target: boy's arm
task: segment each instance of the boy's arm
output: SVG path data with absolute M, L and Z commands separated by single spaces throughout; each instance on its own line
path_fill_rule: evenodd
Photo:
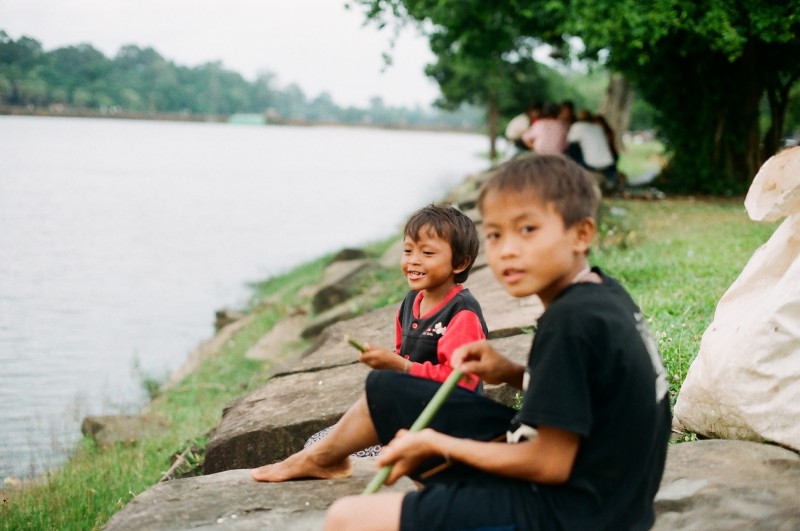
M 415 433 L 401 430 L 393 441 L 383 448 L 376 461 L 379 466 L 395 464 L 386 484 L 391 484 L 400 477 L 413 471 L 425 460 L 435 456 L 444 456 L 447 460 L 457 461 L 492 474 L 543 484 L 560 484 L 566 482 L 572 470 L 580 441 L 579 436 L 571 432 L 546 426 L 539 426 L 537 436 L 530 440 L 515 444 L 496 442 L 486 442 L 456 438 L 428 429 Z
M 488 341 L 480 341 L 464 345 L 454 351 L 450 361 L 452 367 L 460 370 L 466 374 L 473 374 L 491 384 L 506 383 L 518 389 L 522 389 L 525 367 L 508 359 L 495 351 Z

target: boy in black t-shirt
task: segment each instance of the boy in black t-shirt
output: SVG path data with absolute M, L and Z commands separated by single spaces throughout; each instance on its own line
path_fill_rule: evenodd
M 497 279 L 513 296 L 539 295 L 544 305 L 526 368 L 498 354 L 485 340 L 458 348 L 451 359 L 454 367 L 493 383 L 506 383 L 524 390 L 523 406 L 517 411 L 457 388 L 428 428 L 418 433 L 406 432 L 438 385 L 391 372 L 372 372 L 367 381 L 367 402 L 377 438 L 385 445 L 377 465 L 394 464 L 388 484 L 407 474 L 426 485 L 412 493 L 381 493 L 367 497 L 347 497 L 336 502 L 327 513 L 326 529 L 647 529 L 654 524 L 653 500 L 663 473 L 670 423 L 667 385 L 658 351 L 639 310 L 624 288 L 597 268 L 589 268 L 587 256 L 595 231 L 595 216 L 600 196 L 590 176 L 575 163 L 559 155 L 532 155 L 505 162 L 485 185 L 479 198 L 488 260 Z M 428 476 L 442 458 L 451 463 L 444 471 Z M 495 442 L 496 436 L 506 433 L 506 442 Z

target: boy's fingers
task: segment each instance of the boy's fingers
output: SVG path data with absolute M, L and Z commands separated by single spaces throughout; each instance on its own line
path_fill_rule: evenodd
M 455 350 L 451 358 L 451 366 L 457 369 L 461 370 L 467 360 L 474 358 L 476 354 L 480 352 L 480 343 L 468 343 L 470 344 L 463 345 Z
M 463 362 L 459 368 L 458 368 L 462 373 L 467 374 L 473 374 L 475 371 L 475 364 L 476 363 L 467 361 L 468 362 Z

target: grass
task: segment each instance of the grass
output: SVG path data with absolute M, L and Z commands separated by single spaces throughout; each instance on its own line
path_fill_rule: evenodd
M 741 198 L 733 200 L 695 200 L 690 198 L 651 202 L 608 200 L 609 211 L 618 211 L 616 219 L 602 223 L 626 235 L 625 244 L 597 250 L 591 260 L 624 284 L 648 317 L 651 330 L 658 341 L 671 384 L 670 395 L 673 404 L 689 366 L 698 352 L 702 334 L 711 322 L 718 300 L 737 277 L 752 254 L 774 231 L 776 224 L 761 224 L 749 220 L 743 207 Z
M 76 446 L 70 460 L 61 468 L 21 488 L 0 490 L 0 529 L 100 529 L 111 516 L 138 494 L 156 483 L 171 464 L 171 457 L 203 443 L 204 436 L 219 422 L 222 408 L 263 384 L 270 365 L 246 359 L 244 353 L 283 316 L 308 308 L 311 293 L 305 288 L 319 280 L 330 257 L 326 256 L 252 287 L 254 295 L 248 310 L 255 317 L 252 323 L 233 337 L 218 355 L 207 360 L 176 387 L 160 393 L 145 412 L 151 428 L 136 444 L 99 448 L 86 438 Z M 659 343 L 670 378 L 673 401 L 699 346 L 700 337 L 711 321 L 716 303 L 758 246 L 766 241 L 776 226 L 749 222 L 740 200 L 704 201 L 686 198 L 649 202 L 608 199 L 601 222 L 602 232 L 590 260 L 623 283 L 640 304 Z M 376 271 L 367 284 L 383 288 L 363 310 L 398 301 L 406 288 L 395 267 Z M 380 255 L 397 236 L 367 248 L 372 257 Z

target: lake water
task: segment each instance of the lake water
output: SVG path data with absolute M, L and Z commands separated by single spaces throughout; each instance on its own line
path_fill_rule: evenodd
M 327 252 L 384 238 L 400 229 L 408 213 L 442 196 L 468 174 L 487 167 L 478 155 L 486 149 L 486 138 L 472 134 L 411 132 L 331 127 L 286 127 L 29 117 L 0 117 L 0 478 L 30 476 L 59 465 L 80 434 L 80 421 L 87 415 L 134 413 L 146 403 L 141 375 L 164 377 L 179 366 L 199 342 L 212 336 L 214 312 L 219 308 L 242 306 L 249 297 L 247 282 L 260 280 Z

